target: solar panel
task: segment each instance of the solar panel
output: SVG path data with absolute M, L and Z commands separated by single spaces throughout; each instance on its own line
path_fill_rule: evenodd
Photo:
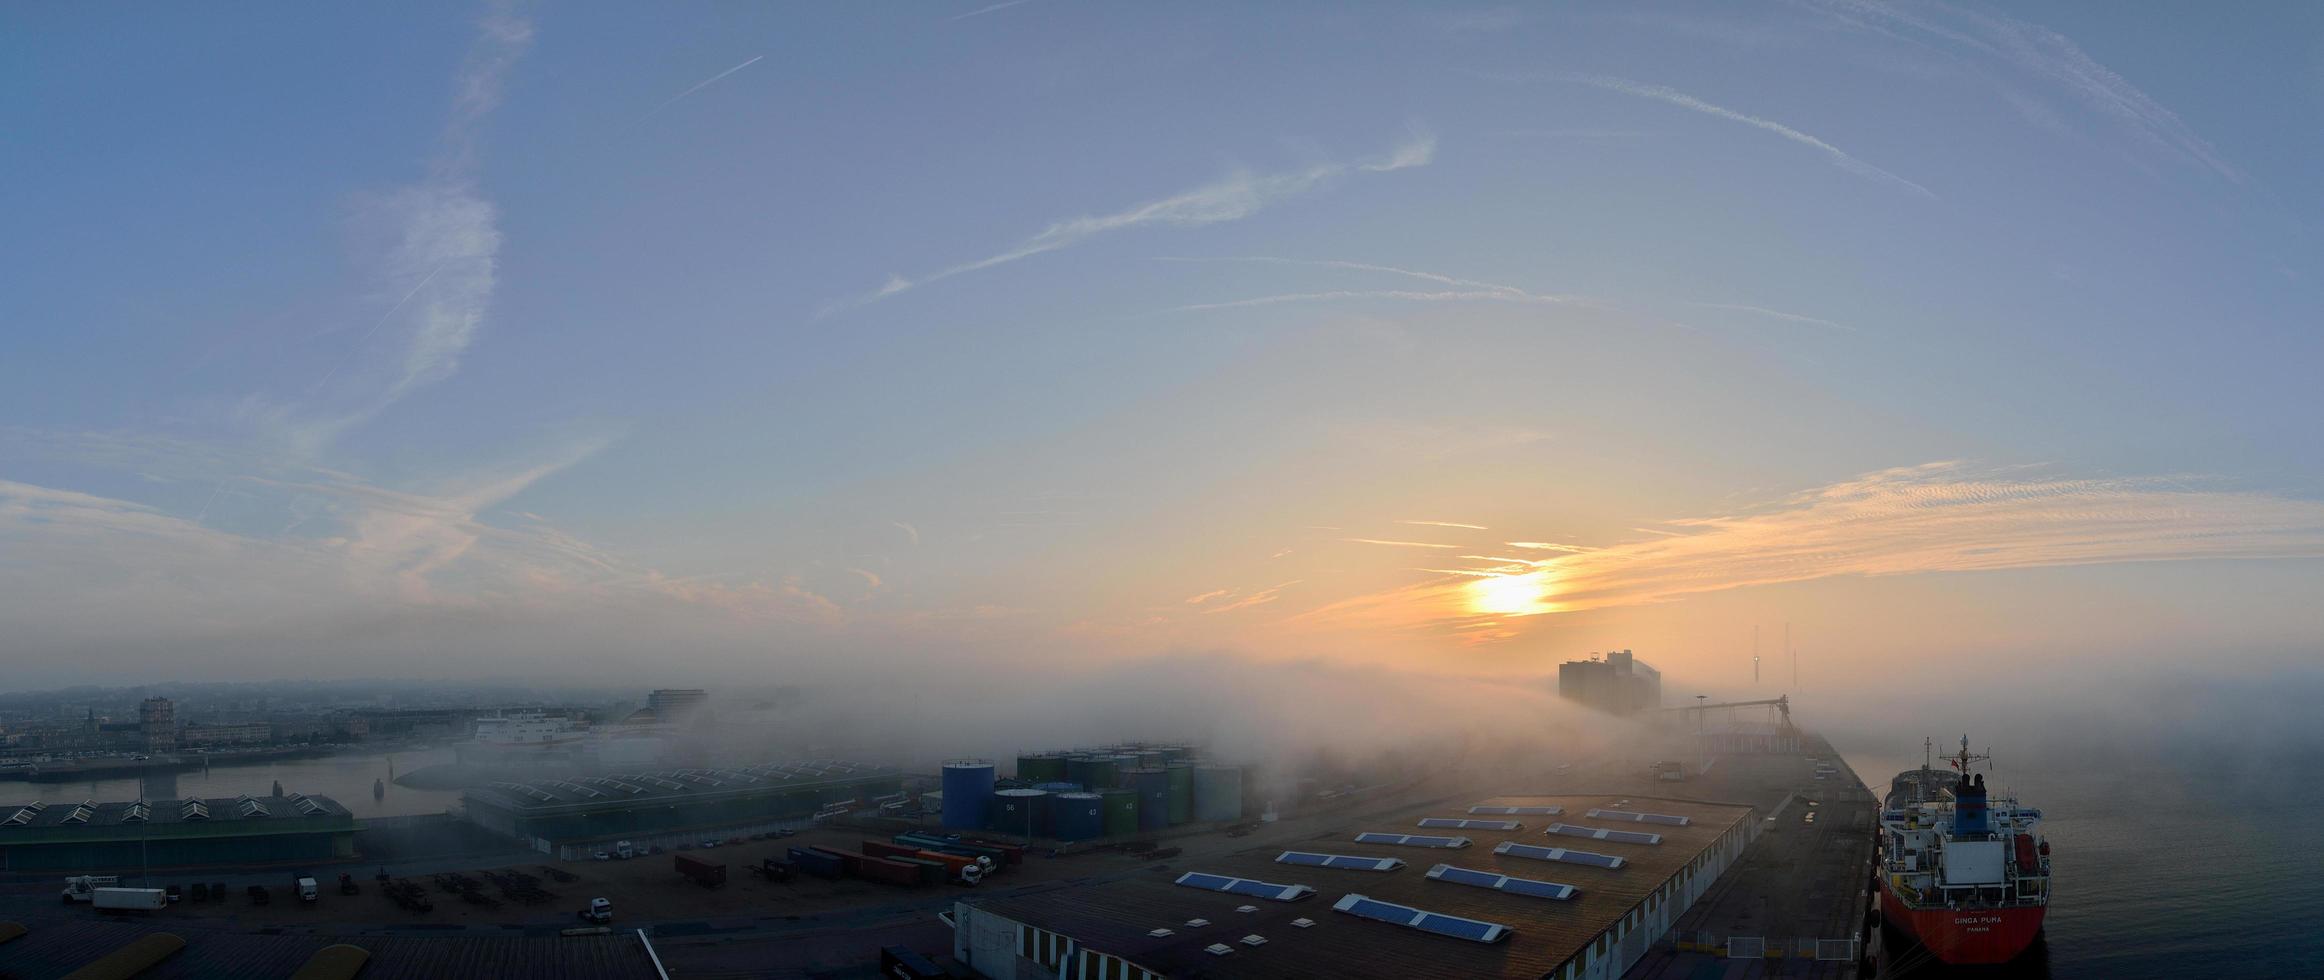
M 1546 833 L 1621 843 L 1659 845 L 1663 838 L 1658 834 L 1596 828 L 1558 823 L 1550 826 Z
M 1188 872 L 1175 880 L 1178 885 L 1226 893 L 1258 897 L 1274 901 L 1293 901 L 1313 894 L 1314 890 L 1308 886 L 1295 884 L 1284 885 L 1198 872 Z
M 1425 911 L 1406 906 L 1376 900 L 1351 892 L 1335 903 L 1334 909 L 1361 917 L 1481 943 L 1501 942 L 1513 931 L 1509 926 Z
M 1435 848 L 1465 848 L 1474 843 L 1467 837 L 1457 837 L 1395 834 L 1371 832 L 1357 834 L 1355 840 L 1359 842 Z
M 1469 807 L 1467 812 L 1473 815 L 1497 815 L 1502 816 L 1535 815 L 1551 816 L 1560 815 L 1564 812 L 1562 807 L 1553 805 L 1539 806 L 1495 806 L 1479 805 Z
M 1569 900 L 1577 891 L 1573 886 L 1538 880 L 1518 878 L 1492 872 L 1461 868 L 1441 864 L 1432 868 L 1426 875 L 1431 879 L 1497 890 L 1509 893 L 1559 900 Z
M 1515 821 L 1481 820 L 1450 818 L 1424 818 L 1418 821 L 1418 826 L 1422 828 L 1490 830 L 1495 831 L 1523 831 L 1523 823 Z
M 1626 862 L 1621 857 L 1590 852 L 1507 842 L 1496 845 L 1495 854 L 1539 860 L 1569 863 L 1611 869 L 1620 869 Z
M 1404 862 L 1398 859 L 1291 851 L 1285 851 L 1274 860 L 1278 863 L 1339 869 L 1383 872 L 1395 870 L 1404 866 Z
M 1615 820 L 1671 826 L 1690 826 L 1690 818 L 1685 816 L 1612 809 L 1592 808 L 1586 814 L 1593 819 Z

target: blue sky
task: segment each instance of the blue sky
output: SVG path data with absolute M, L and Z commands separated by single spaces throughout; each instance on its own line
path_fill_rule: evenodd
M 292 7 L 261 14 L 17 6 L 0 15 L 0 268 L 0 621 L 48 682 L 106 673 L 259 676 L 281 671 L 460 673 L 621 664 L 641 645 L 679 648 L 672 669 L 732 676 L 777 654 L 1118 659 L 1186 649 L 1358 657 L 1491 671 L 1651 636 L 1682 669 L 1759 621 L 1844 623 L 1868 677 L 1945 642 L 1993 652 L 2121 629 L 2161 652 L 2217 626 L 2196 614 L 2314 588 L 2324 541 L 2317 224 L 2324 11 L 2288 5 L 2196 13 L 2112 5 L 1434 6 L 1312 4 L 1103 7 L 1029 0 L 1012 4 Z M 1868 614 L 1995 591 L 2043 597 L 1981 633 L 1922 635 Z M 2254 606 L 2228 639 L 2256 661 L 2313 649 L 2324 623 Z M 1764 562 L 1772 541 L 1828 545 Z

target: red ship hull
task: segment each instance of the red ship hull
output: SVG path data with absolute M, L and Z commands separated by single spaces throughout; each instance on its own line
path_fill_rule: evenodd
M 1892 890 L 1882 888 L 1882 913 L 1887 922 L 1912 936 L 1939 959 L 1948 964 L 2001 964 L 2012 960 L 2029 948 L 2042 929 L 2046 906 L 2024 906 L 1980 909 L 1910 908 Z

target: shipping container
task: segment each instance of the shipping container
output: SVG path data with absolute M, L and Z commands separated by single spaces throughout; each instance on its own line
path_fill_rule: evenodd
M 859 856 L 854 870 L 857 875 L 866 879 L 915 888 L 923 884 L 923 872 L 919 866 L 902 863 L 883 858 L 870 856 Z
M 819 849 L 791 848 L 787 852 L 787 858 L 805 874 L 830 879 L 837 879 L 844 876 L 844 869 L 836 855 Z
M 721 886 L 727 881 L 727 866 L 722 863 L 713 863 L 696 858 L 689 854 L 682 853 L 675 855 L 674 870 L 706 888 L 713 888 Z
M 881 948 L 880 975 L 901 980 L 944 980 L 951 975 L 926 957 L 900 944 Z
M 859 874 L 859 864 L 863 860 L 863 856 L 828 847 L 816 846 L 810 846 L 806 850 L 828 854 L 838 861 L 844 874 L 851 876 Z

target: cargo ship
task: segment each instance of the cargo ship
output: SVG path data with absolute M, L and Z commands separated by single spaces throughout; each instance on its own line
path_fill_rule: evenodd
M 2039 832 L 2040 810 L 2020 805 L 2013 796 L 1992 796 L 1974 765 L 1991 757 L 1971 754 L 1964 735 L 1959 753 L 1941 770 L 1929 762 L 1896 775 L 1882 808 L 1880 858 L 1882 915 L 1889 924 L 1910 935 L 1939 960 L 1949 964 L 1997 964 L 2010 961 L 2030 947 L 2041 932 L 2050 894 L 2051 849 Z

